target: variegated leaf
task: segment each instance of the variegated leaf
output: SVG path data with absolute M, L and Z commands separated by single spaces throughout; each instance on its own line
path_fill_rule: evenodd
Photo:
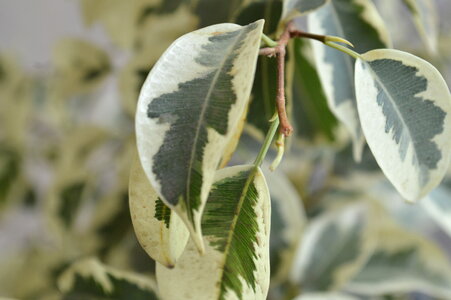
M 202 252 L 202 243 L 200 223 L 203 208 L 213 181 L 215 171 L 227 144 L 233 134 L 246 107 L 252 84 L 260 43 L 263 21 L 259 21 L 243 27 L 233 24 L 220 24 L 201 29 L 185 35 L 174 42 L 155 65 L 141 90 L 136 117 L 136 131 L 139 156 L 144 170 L 162 200 L 179 214 L 191 232 L 191 236 Z
M 422 39 L 426 45 L 428 50 L 432 53 L 437 53 L 438 33 L 438 25 L 437 13 L 434 0 L 403 0 L 406 5 L 412 14 L 414 23 Z
M 345 288 L 348 291 L 362 295 L 384 295 L 394 293 L 403 293 L 415 291 L 425 293 L 438 299 L 451 299 L 451 264 L 443 251 L 430 241 L 418 235 L 403 229 L 391 222 L 388 218 L 383 218 L 383 223 L 379 217 L 378 223 L 373 225 L 379 226 L 377 247 L 365 265 Z
M 151 185 L 140 164 L 139 160 L 135 160 L 130 174 L 129 193 L 129 197 L 130 211 L 135 232 L 139 242 L 150 257 L 167 267 L 173 267 L 186 246 L 189 237 L 189 233 L 184 224 L 177 214 L 164 204 L 159 198 L 153 187 Z
M 219 170 L 215 177 L 215 182 L 209 197 L 202 221 L 206 251 L 202 257 L 195 249 L 193 243 L 189 242 L 187 247 L 174 269 L 169 269 L 157 264 L 157 277 L 160 293 L 164 299 L 205 300 L 215 300 L 238 299 L 243 300 L 252 299 L 265 300 L 268 291 L 269 281 L 269 241 L 270 219 L 270 205 L 269 192 L 263 174 L 259 168 L 244 165 Z
M 366 52 L 356 63 L 356 75 L 355 79 L 358 108 L 363 130 L 369 146 L 383 172 L 405 199 L 414 201 L 424 196 L 439 184 L 446 172 L 451 154 L 451 97 L 448 87 L 439 72 L 429 63 L 417 57 L 407 53 L 395 50 L 382 49 Z
M 297 16 L 305 14 L 315 10 L 329 2 L 331 0 L 284 0 L 283 6 L 282 19 L 284 20 L 288 20 L 292 19 Z
M 382 20 L 371 1 L 363 0 L 332 0 L 329 4 L 308 16 L 309 30 L 314 33 L 342 37 L 355 44 L 357 52 L 365 52 L 377 48 L 384 48 L 390 45 L 387 31 Z M 353 59 L 346 55 L 316 42 L 313 44 L 316 66 L 331 110 L 335 115 L 345 126 L 350 133 L 353 140 L 354 147 L 353 151 L 355 160 L 360 161 L 364 144 L 364 137 L 361 129 L 355 101 Z
M 435 189 L 424 199 L 419 203 L 451 238 L 451 187 L 444 186 L 440 185 L 439 187 Z
M 155 282 L 152 278 L 132 273 L 120 271 L 104 265 L 94 258 L 86 258 L 76 262 L 66 269 L 58 279 L 57 284 L 65 299 L 90 299 L 123 300 L 130 299 L 139 300 L 157 300 L 159 299 Z
M 291 279 L 302 286 L 303 291 L 325 291 L 336 290 L 340 288 L 358 272 L 370 254 L 374 246 L 374 242 L 371 235 L 367 235 L 368 219 L 367 206 L 357 205 L 351 205 L 337 212 L 332 212 L 322 216 L 315 220 L 307 227 L 292 270 Z
M 90 91 L 101 83 L 105 79 L 107 74 L 111 71 L 111 64 L 110 59 L 107 53 L 96 45 L 81 39 L 67 38 L 59 41 L 56 45 L 54 51 L 54 61 L 56 73 L 52 87 L 52 92 L 56 95 L 51 95 L 59 100 L 64 100 L 68 97 L 76 93 L 85 93 Z
M 269 187 L 271 198 L 271 223 L 270 246 L 271 285 L 275 285 L 285 280 L 289 273 L 307 221 L 302 201 L 295 189 L 284 173 L 279 170 L 274 173 L 270 172 L 264 172 Z M 263 167 L 264 170 L 268 168 Z

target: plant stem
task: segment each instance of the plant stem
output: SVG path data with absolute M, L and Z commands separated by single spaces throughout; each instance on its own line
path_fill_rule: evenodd
M 262 37 L 261 38 L 264 43 L 269 47 L 275 47 L 279 44 L 275 41 L 274 41 L 266 35 L 262 33 Z
M 258 154 L 254 162 L 254 166 L 257 167 L 261 166 L 262 163 L 271 145 L 276 132 L 279 125 L 279 119 L 276 112 L 275 118 L 272 118 L 273 120 L 264 141 L 259 153 Z
M 277 148 L 277 153 L 276 157 L 273 161 L 269 168 L 271 171 L 275 171 L 276 167 L 277 168 L 281 161 L 283 157 L 285 148 L 285 142 L 284 144 L 285 137 L 284 135 L 279 133 L 279 135 L 275 143 Z
M 361 57 L 361 55 L 351 49 L 338 44 L 333 42 L 327 41 L 329 42 L 325 42 L 325 46 L 326 45 L 347 54 L 356 59 L 360 59 Z

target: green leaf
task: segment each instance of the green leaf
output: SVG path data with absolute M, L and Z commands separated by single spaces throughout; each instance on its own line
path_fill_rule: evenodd
M 156 64 L 147 78 L 140 95 L 136 118 L 136 131 L 139 156 L 144 170 L 163 202 L 176 211 L 185 223 L 197 245 L 202 251 L 202 244 L 200 222 L 203 209 L 213 180 L 214 174 L 224 150 L 233 134 L 246 107 L 252 84 L 260 43 L 263 21 L 259 21 L 243 27 L 233 24 L 220 24 L 201 29 L 185 35 L 174 42 Z
M 407 53 L 395 50 L 381 49 L 365 53 L 356 63 L 356 75 L 355 79 L 359 113 L 363 130 L 369 146 L 383 172 L 403 197 L 410 201 L 414 201 L 424 196 L 440 183 L 447 170 L 451 153 L 451 98 L 448 87 L 439 72 L 429 63 L 417 57 Z
M 294 131 L 299 137 L 314 140 L 318 138 L 325 137 L 330 140 L 334 140 L 334 130 L 337 124 L 337 120 L 328 108 L 327 100 L 316 69 L 310 61 L 306 58 L 305 52 L 310 49 L 310 43 L 306 42 L 302 39 L 295 39 L 293 42 L 292 54 L 294 57 L 294 61 L 293 96 L 293 121 Z
M 384 295 L 392 293 L 406 293 L 416 291 L 422 292 L 439 299 L 449 299 L 451 296 L 451 265 L 444 252 L 433 243 L 414 233 L 405 230 L 390 222 L 388 218 L 383 218 L 383 222 L 377 222 L 378 229 L 378 241 L 376 249 L 364 267 L 360 270 L 349 284 L 344 288 L 348 291 L 362 295 Z
M 340 289 L 362 266 L 370 254 L 374 244 L 372 236 L 368 235 L 367 229 L 368 225 L 368 210 L 366 206 L 360 205 L 351 205 L 337 212 L 334 211 L 324 215 L 313 221 L 306 229 L 301 246 L 298 250 L 296 261 L 293 267 L 292 280 L 302 286 L 303 290 L 307 292 L 314 291 L 327 291 Z
M 384 48 L 389 45 L 388 33 L 379 14 L 371 1 L 353 0 L 332 0 L 329 4 L 308 16 L 309 30 L 314 33 L 341 37 L 355 44 L 357 53 L 364 52 L 376 48 Z M 352 58 L 334 49 L 315 42 L 313 48 L 317 70 L 327 98 L 330 109 L 344 125 L 351 135 L 354 146 L 353 152 L 355 160 L 360 161 L 364 144 L 364 137 L 360 126 L 355 97 L 353 62 Z
M 129 197 L 130 211 L 135 232 L 139 242 L 150 257 L 167 267 L 173 267 L 183 251 L 189 238 L 189 233 L 184 224 L 177 214 L 168 207 L 159 199 L 157 194 L 149 182 L 138 159 L 133 164 L 130 176 L 129 191 Z
M 436 8 L 433 0 L 403 0 L 409 10 L 412 14 L 413 20 L 416 27 L 419 33 L 421 38 L 424 42 L 430 52 L 435 54 L 437 52 L 438 36 L 438 21 Z
M 58 279 L 57 286 L 63 294 L 63 299 L 67 300 L 86 299 L 123 300 L 129 299 L 138 300 L 159 300 L 154 280 L 145 276 L 127 272 L 120 271 L 104 265 L 94 258 L 87 258 L 78 261 L 71 265 Z
M 292 266 L 295 254 L 298 247 L 307 221 L 302 201 L 295 189 L 284 173 L 280 171 L 274 172 L 264 172 L 269 187 L 271 198 L 271 222 L 270 245 L 271 285 L 275 285 L 285 280 Z
M 289 20 L 294 18 L 297 16 L 305 14 L 315 10 L 326 4 L 329 0 L 284 0 L 283 10 L 282 17 L 283 20 Z
M 216 175 L 214 184 L 207 203 L 202 221 L 206 251 L 201 257 L 195 249 L 193 243 L 189 243 L 174 269 L 169 269 L 157 264 L 157 278 L 161 295 L 166 299 L 204 300 L 249 299 L 266 299 L 269 283 L 269 245 L 270 205 L 269 192 L 263 175 L 260 169 L 253 166 L 237 166 L 219 170 Z

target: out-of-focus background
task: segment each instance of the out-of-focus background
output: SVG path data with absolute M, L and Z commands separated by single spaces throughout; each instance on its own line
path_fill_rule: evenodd
M 265 7 L 270 6 L 280 13 L 281 1 L 229 0 L 0 0 L 0 296 L 24 299 L 58 299 L 57 279 L 72 262 L 84 257 L 96 257 L 104 264 L 120 269 L 151 275 L 154 271 L 153 263 L 140 247 L 133 233 L 128 206 L 128 172 L 135 155 L 134 112 L 139 90 L 153 64 L 173 40 L 185 33 L 211 24 L 230 21 L 244 24 L 265 15 Z M 377 170 L 371 157 L 366 165 L 357 166 L 351 162 L 347 139 L 329 142 L 326 138 L 314 139 L 307 133 L 294 137 L 292 155 L 287 156 L 288 164 L 281 167 L 288 175 L 295 190 L 302 196 L 307 216 L 313 218 L 328 205 L 338 187 L 329 185 L 338 177 L 355 180 L 348 176 L 354 169 Z M 438 20 L 438 49 L 436 53 L 428 50 L 415 27 L 409 12 L 400 0 L 377 0 L 376 4 L 388 27 L 396 48 L 411 52 L 430 61 L 438 68 L 451 86 L 451 1 L 436 0 Z M 445 229 L 431 223 L 417 208 L 406 205 L 390 196 L 387 204 L 406 227 L 417 226 L 435 241 L 451 259 L 451 240 Z M 235 161 L 245 160 L 254 141 L 243 140 Z M 421 223 L 412 226 L 413 218 Z M 300 151 L 297 145 L 304 145 Z

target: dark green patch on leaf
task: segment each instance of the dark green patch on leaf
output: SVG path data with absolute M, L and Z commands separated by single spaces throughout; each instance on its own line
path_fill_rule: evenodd
M 301 283 L 305 291 L 327 291 L 333 285 L 335 272 L 338 268 L 354 261 L 361 251 L 362 237 L 362 229 L 357 226 L 353 226 L 349 231 L 344 232 L 340 232 L 338 224 L 334 223 L 329 223 L 324 229 L 321 236 L 317 242 L 309 262 L 305 269 L 305 274 L 303 282 Z
M 163 221 L 165 224 L 166 228 L 169 228 L 171 213 L 171 209 L 163 203 L 161 199 L 159 197 L 156 201 L 155 208 L 155 219 L 156 217 L 159 221 Z
M 159 5 L 153 6 L 148 6 L 143 9 L 142 10 L 139 17 L 138 18 L 137 24 L 139 25 L 143 24 L 148 17 L 150 17 L 155 14 L 160 15 L 165 14 L 169 14 L 175 12 L 182 3 L 187 2 L 187 0 L 163 0 Z
M 429 178 L 429 169 L 437 169 L 437 164 L 442 156 L 437 144 L 433 140 L 435 136 L 443 132 L 446 113 L 432 101 L 417 95 L 427 90 L 428 83 L 426 78 L 421 76 L 417 76 L 418 68 L 405 65 L 400 61 L 389 59 L 380 59 L 367 62 L 375 76 L 377 90 L 378 88 L 377 102 L 386 118 L 385 133 L 391 133 L 392 138 L 399 146 L 399 153 L 402 160 L 404 160 L 409 146 L 413 147 L 415 153 L 412 163 L 421 170 L 420 184 L 427 182 Z
M 109 68 L 109 66 L 105 66 L 104 68 L 88 70 L 85 73 L 85 74 L 82 79 L 85 82 L 87 82 L 95 80 L 100 78 L 108 72 Z
M 129 204 L 128 191 L 124 191 L 119 198 L 120 204 L 117 210 L 113 213 L 110 216 L 107 220 L 96 229 L 96 233 L 102 242 L 101 247 L 98 251 L 99 255 L 101 258 L 107 255 L 111 249 L 119 244 L 121 240 L 125 237 L 128 232 L 132 230 L 132 224 L 130 215 Z
M 200 196 L 202 184 L 202 162 L 204 158 L 204 149 L 208 142 L 207 128 L 212 128 L 220 134 L 225 135 L 228 129 L 228 114 L 232 105 L 236 102 L 236 96 L 233 89 L 231 72 L 236 58 L 249 33 L 256 28 L 258 24 L 251 24 L 238 30 L 216 35 L 209 38 L 209 43 L 204 46 L 196 62 L 211 69 L 208 73 L 201 77 L 179 84 L 177 91 L 161 95 L 149 104 L 147 114 L 149 118 L 158 119 L 158 123 L 169 123 L 171 127 L 166 134 L 162 145 L 153 158 L 154 162 L 153 169 L 161 185 L 161 193 L 170 204 L 177 205 L 181 198 L 185 202 L 189 218 L 192 219 L 192 211 L 198 209 L 201 201 Z
M 377 250 L 371 257 L 367 263 L 353 280 L 353 282 L 372 282 L 377 283 L 381 281 L 389 281 L 404 280 L 407 278 L 418 278 L 440 286 L 449 288 L 449 284 L 451 283 L 451 279 L 443 276 L 427 268 L 425 258 L 422 258 L 418 248 L 413 246 L 394 253 L 386 252 L 382 250 Z
M 241 11 L 234 22 L 238 24 L 243 26 L 261 19 L 265 19 L 264 32 L 265 34 L 270 35 L 274 33 L 277 29 L 282 11 L 282 1 L 278 0 L 269 0 L 267 1 L 259 1 L 253 2 L 248 5 L 241 10 Z
M 282 252 L 287 249 L 290 245 L 285 240 L 283 235 L 287 225 L 284 220 L 283 216 L 280 211 L 279 203 L 282 201 L 275 200 L 274 196 L 271 194 L 271 220 L 270 243 L 270 264 L 271 276 L 276 274 L 282 261 Z
M 271 125 L 269 121 L 275 111 L 275 103 L 277 87 L 277 79 L 275 75 L 277 71 L 277 60 L 259 56 L 257 63 L 257 68 L 252 90 L 252 100 L 248 111 L 247 122 L 253 125 L 262 132 L 266 133 Z
M 0 59 L 0 83 L 5 80 L 6 76 L 6 72 L 2 62 Z
M 66 300 L 127 300 L 131 299 L 136 300 L 158 300 L 157 295 L 152 291 L 142 287 L 138 284 L 128 280 L 115 277 L 110 274 L 105 274 L 111 282 L 113 287 L 112 291 L 108 292 L 104 290 L 100 283 L 96 281 L 92 276 L 86 277 L 75 274 L 74 284 L 70 292 L 64 294 L 63 299 Z
M 301 52 L 305 42 L 301 38 L 294 40 L 294 51 L 295 71 L 293 81 L 293 119 L 295 128 L 295 132 L 303 138 L 314 139 L 318 134 L 322 134 L 330 140 L 334 140 L 334 135 L 333 131 L 337 124 L 337 120 L 329 110 L 326 97 L 323 91 L 321 83 L 315 68 L 311 65 Z
M 206 205 L 202 221 L 203 234 L 209 238 L 210 245 L 220 252 L 225 252 L 226 258 L 222 273 L 220 300 L 225 299 L 226 291 L 229 289 L 235 292 L 239 299 L 243 299 L 242 294 L 243 287 L 241 282 L 240 277 L 255 291 L 255 277 L 254 272 L 256 269 L 254 259 L 256 259 L 255 246 L 258 243 L 256 234 L 258 230 L 257 217 L 254 208 L 258 200 L 258 193 L 253 183 L 255 172 L 251 170 L 242 172 L 233 177 L 229 177 L 215 183 L 213 187 Z M 237 216 L 236 220 L 233 218 Z
M 23 201 L 25 205 L 26 206 L 31 208 L 36 206 L 37 198 L 37 197 L 36 193 L 34 189 L 30 187 L 31 188 L 28 188 L 24 196 Z
M 6 198 L 9 192 L 12 185 L 19 175 L 20 169 L 21 160 L 19 154 L 11 148 L 5 147 L 0 147 L 0 167 L 1 165 L 0 172 L 0 204 L 6 201 Z
M 199 27 L 204 27 L 209 26 L 215 24 L 229 22 L 234 13 L 237 9 L 240 4 L 240 1 L 236 1 L 228 0 L 230 1 L 218 0 L 198 0 L 195 9 L 195 14 L 200 18 L 200 22 Z
M 59 214 L 63 223 L 66 228 L 69 228 L 72 224 L 77 213 L 82 200 L 82 196 L 85 186 L 85 182 L 75 182 L 63 188 L 60 193 L 60 197 Z

